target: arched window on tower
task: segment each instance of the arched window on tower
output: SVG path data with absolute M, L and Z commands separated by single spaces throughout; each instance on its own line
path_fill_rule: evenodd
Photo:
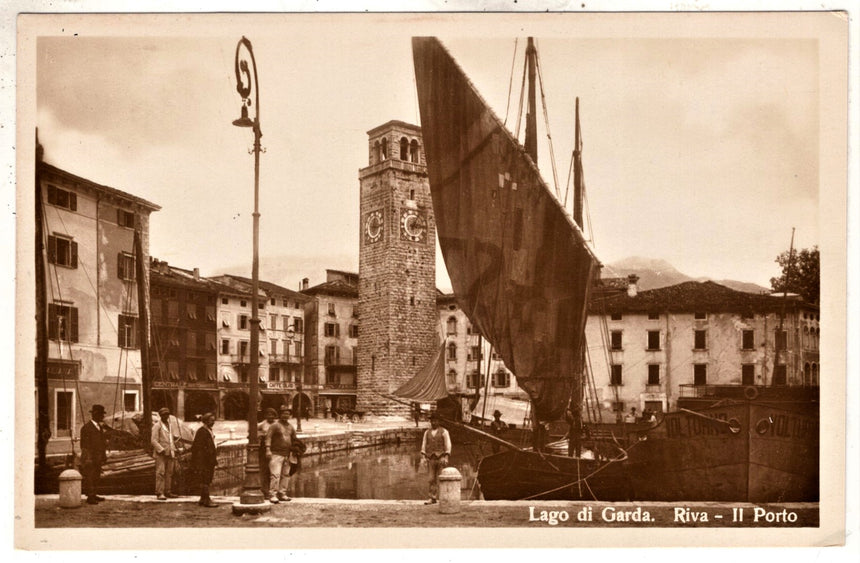
M 381 146 L 378 140 L 373 144 L 373 160 L 371 164 L 375 164 L 383 160 L 381 152 Z
M 452 342 L 447 345 L 447 359 L 453 361 L 457 360 L 457 347 L 456 343 Z
M 382 161 L 387 160 L 388 156 L 388 142 L 387 138 L 383 138 L 381 141 L 380 148 L 381 146 L 380 161 Z
M 447 320 L 446 329 L 447 327 L 447 334 L 452 335 L 457 334 L 457 320 L 455 316 L 450 316 Z
M 409 143 L 407 138 L 403 137 L 400 140 L 400 160 L 404 161 L 408 161 L 408 151 Z
M 410 144 L 410 161 L 414 163 L 420 163 L 419 149 L 418 140 L 412 140 Z

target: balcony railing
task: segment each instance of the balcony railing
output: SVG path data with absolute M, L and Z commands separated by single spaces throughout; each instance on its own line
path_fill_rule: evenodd
M 250 353 L 245 354 L 231 354 L 231 362 L 235 364 L 250 364 Z
M 805 400 L 818 398 L 819 392 L 818 387 L 802 386 L 798 385 L 789 386 L 733 385 L 704 385 L 682 384 L 679 388 L 679 398 L 694 399 L 722 399 L 726 398 L 740 400 L 747 399 L 751 400 L 756 399 Z
M 269 364 L 280 363 L 284 363 L 299 364 L 303 363 L 304 357 L 303 355 L 287 354 L 271 354 L 269 357 Z

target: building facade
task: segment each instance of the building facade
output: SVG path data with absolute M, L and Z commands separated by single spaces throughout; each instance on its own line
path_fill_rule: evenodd
M 438 294 L 437 299 L 438 321 L 445 338 L 445 361 L 446 383 L 450 394 L 459 394 L 474 395 L 477 389 L 481 389 L 481 395 L 494 395 L 524 399 L 528 397 L 517 386 L 515 377 L 506 367 L 499 355 L 493 350 L 489 342 L 474 331 L 468 318 L 459 307 L 453 294 Z
M 41 232 L 41 255 L 37 255 L 37 272 L 44 272 L 36 287 L 44 287 L 44 297 L 38 297 L 37 309 L 45 312 L 47 350 L 44 354 L 47 385 L 40 384 L 39 357 L 36 370 L 37 404 L 40 386 L 47 395 L 47 408 L 53 440 L 75 439 L 79 428 L 88 418 L 92 405 L 98 403 L 106 406 L 107 416 L 123 410 L 138 410 L 142 402 L 138 278 L 138 264 L 135 257 L 134 238 L 136 228 L 141 236 L 144 299 L 148 299 L 149 215 L 161 207 L 133 195 L 80 177 L 42 161 L 39 146 L 36 166 L 37 214 Z
M 302 293 L 310 299 L 305 305 L 306 331 L 307 374 L 303 387 L 309 391 L 306 396 L 310 403 L 312 413 L 322 417 L 356 410 L 357 374 L 356 359 L 359 340 L 358 295 L 358 274 L 327 269 L 327 282 L 307 288 L 307 278 L 303 282 Z
M 193 421 L 206 412 L 213 412 L 218 418 L 223 417 L 218 376 L 218 339 L 217 304 L 224 287 L 200 276 L 199 269 L 188 270 L 170 266 L 166 261 L 152 259 L 150 270 L 150 319 L 151 331 L 150 364 L 152 409 L 156 411 L 162 407 L 168 407 L 177 417 Z
M 435 224 L 420 128 L 400 121 L 390 121 L 368 132 L 368 166 L 359 171 L 360 246 L 359 251 L 359 310 L 362 321 L 357 358 L 357 409 L 378 414 L 409 414 L 409 406 L 386 398 L 430 361 L 436 351 L 437 329 L 435 274 Z
M 305 334 L 305 309 L 311 300 L 308 296 L 267 281 L 259 280 L 260 352 L 260 377 L 261 394 L 260 409 L 273 408 L 277 410 L 283 405 L 292 406 L 296 413 L 313 405 L 313 395 L 304 395 L 302 405 L 299 405 L 298 393 L 306 379 Z M 247 367 L 250 357 L 248 349 L 250 345 L 250 298 L 252 286 L 252 279 L 234 275 L 224 275 L 211 278 L 241 292 L 239 298 L 222 295 L 222 322 L 220 339 L 225 366 L 223 374 L 245 385 L 233 391 L 247 394 L 248 375 Z M 312 385 L 302 393 L 314 390 Z M 226 361 L 227 355 L 231 355 L 231 361 Z
M 660 412 L 677 409 L 679 399 L 707 396 L 715 386 L 757 387 L 817 387 L 819 359 L 819 309 L 794 297 L 760 295 L 736 291 L 712 282 L 691 282 L 645 291 L 637 291 L 634 276 L 626 291 L 599 292 L 592 300 L 586 330 L 589 363 L 592 368 L 595 392 L 593 398 L 598 402 L 604 419 L 612 419 L 635 408 L 639 414 L 644 409 Z

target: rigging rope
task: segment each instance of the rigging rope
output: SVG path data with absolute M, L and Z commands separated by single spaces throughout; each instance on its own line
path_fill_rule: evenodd
M 537 48 L 535 50 L 535 60 L 538 78 L 538 82 L 540 87 L 541 100 L 550 155 L 550 160 L 553 177 L 554 187 L 557 201 L 561 199 L 558 182 L 557 168 L 554 153 L 554 149 L 550 129 L 548 113 L 543 85 L 542 74 Z
M 69 343 L 68 348 L 70 362 L 74 362 L 71 345 L 71 326 L 65 327 L 64 322 L 66 317 L 58 316 L 57 323 L 57 342 L 59 357 L 62 361 L 63 353 L 63 336 L 67 334 Z M 62 290 L 59 280 L 59 275 L 56 266 L 52 270 L 55 284 L 56 282 L 56 292 L 53 284 L 46 284 L 51 294 L 51 301 L 63 301 Z M 71 456 L 75 456 L 75 426 L 76 422 L 74 416 L 70 416 L 70 426 L 69 431 Z M 79 386 L 78 377 L 74 379 L 74 389 L 82 420 L 84 417 L 84 411 Z M 45 223 L 43 247 L 47 251 L 49 247 L 47 238 L 49 229 L 46 205 L 43 200 L 43 216 Z M 68 391 L 65 374 L 65 370 L 61 368 L 62 389 L 64 394 Z M 61 215 L 58 215 L 60 222 L 65 226 Z M 55 400 L 55 409 L 59 408 Z
M 515 139 L 519 140 L 520 133 L 520 129 L 522 122 L 522 112 L 525 96 L 525 89 L 527 69 L 527 61 L 528 57 L 526 57 L 524 61 L 519 104 L 517 117 L 516 124 Z
M 506 125 L 509 113 L 512 88 L 514 73 L 514 68 L 517 50 L 518 38 L 515 38 L 514 50 L 512 59 L 508 92 L 507 97 L 506 108 L 506 112 L 504 120 L 503 125 Z

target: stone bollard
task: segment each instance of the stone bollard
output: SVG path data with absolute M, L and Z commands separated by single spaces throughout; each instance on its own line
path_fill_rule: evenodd
M 82 476 L 76 469 L 66 469 L 58 476 L 59 490 L 59 506 L 63 508 L 76 508 L 81 506 L 82 482 Z
M 447 467 L 441 471 L 438 478 L 439 490 L 439 512 L 445 514 L 451 514 L 460 512 L 461 486 L 462 477 L 459 471 L 454 467 Z

